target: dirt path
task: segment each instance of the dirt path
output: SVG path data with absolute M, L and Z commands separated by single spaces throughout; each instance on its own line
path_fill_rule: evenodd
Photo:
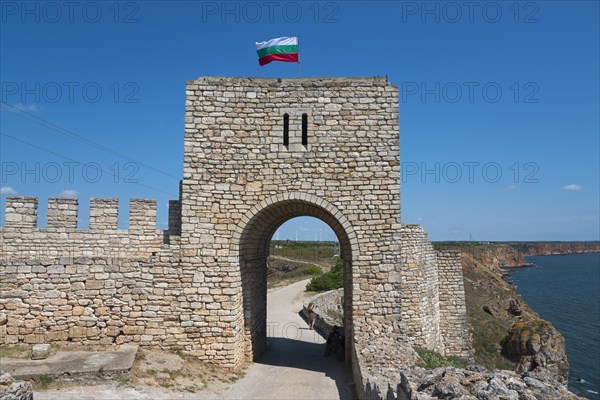
M 270 292 L 267 299 L 268 307 L 269 349 L 260 361 L 248 367 L 246 375 L 229 387 L 224 387 L 216 391 L 205 390 L 194 393 L 176 392 L 160 387 L 133 387 L 120 385 L 116 380 L 82 386 L 74 386 L 35 393 L 35 400 L 58 399 L 64 400 L 111 399 L 287 399 L 354 399 L 351 374 L 341 361 L 323 355 L 324 348 L 323 339 L 313 331 L 308 329 L 306 323 L 297 315 L 302 306 L 304 291 L 308 279 Z

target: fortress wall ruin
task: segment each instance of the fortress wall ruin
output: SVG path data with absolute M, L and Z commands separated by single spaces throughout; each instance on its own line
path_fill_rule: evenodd
M 461 253 L 459 250 L 437 250 L 436 255 L 440 290 L 439 291 L 440 331 L 444 345 L 444 354 L 448 356 L 451 355 L 472 359 L 474 352 L 469 335 L 462 268 Z
M 33 343 L 55 341 L 102 344 L 131 342 L 185 351 L 203 360 L 234 368 L 260 355 L 266 341 L 266 264 L 270 239 L 280 224 L 296 216 L 313 216 L 327 222 L 338 236 L 345 267 L 345 324 L 349 360 L 359 381 L 358 353 L 367 356 L 372 349 L 385 352 L 389 343 L 404 342 L 450 355 L 470 356 L 460 253 L 434 250 L 421 226 L 400 224 L 400 172 L 398 90 L 384 78 L 334 78 L 278 79 L 203 77 L 187 82 L 183 180 L 179 199 L 170 201 L 168 230 L 156 230 L 156 201 L 131 199 L 129 229 L 119 231 L 117 199 L 93 199 L 90 203 L 90 229 L 78 229 L 78 200 L 62 198 L 48 200 L 48 227 L 38 227 L 36 197 L 7 197 L 5 225 L 0 231 L 0 343 Z

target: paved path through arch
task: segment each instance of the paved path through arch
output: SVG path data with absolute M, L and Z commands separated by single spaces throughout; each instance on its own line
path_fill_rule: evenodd
M 315 332 L 309 329 L 298 313 L 302 308 L 304 289 L 309 280 L 305 280 L 270 292 L 267 297 L 269 349 L 258 361 L 249 367 L 246 376 L 233 385 L 224 397 L 230 399 L 349 399 L 355 398 L 352 382 L 351 372 L 342 362 L 332 357 L 324 357 L 324 340 Z

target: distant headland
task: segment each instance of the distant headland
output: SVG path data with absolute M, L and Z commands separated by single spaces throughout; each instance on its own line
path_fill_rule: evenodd
M 438 248 L 453 247 L 460 247 L 463 252 L 471 253 L 481 260 L 487 265 L 492 267 L 507 268 L 530 266 L 532 264 L 526 260 L 525 256 L 554 255 L 584 253 L 593 253 L 600 252 L 600 241 L 574 241 L 570 242 L 562 241 L 501 242 L 473 241 L 443 241 L 441 242 L 434 242 L 434 246 Z

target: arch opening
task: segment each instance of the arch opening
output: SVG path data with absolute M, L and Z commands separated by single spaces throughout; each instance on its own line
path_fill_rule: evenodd
M 307 216 L 318 218 L 329 226 L 337 237 L 339 242 L 339 255 L 344 263 L 344 324 L 346 340 L 346 360 L 350 360 L 351 347 L 353 334 L 352 329 L 352 261 L 356 254 L 357 241 L 350 225 L 340 212 L 324 201 L 316 202 L 298 198 L 292 198 L 285 200 L 279 199 L 256 210 L 250 217 L 239 235 L 239 263 L 243 295 L 244 355 L 247 361 L 257 361 L 267 349 L 267 261 L 269 256 L 271 239 L 279 227 L 287 221 L 296 217 Z

